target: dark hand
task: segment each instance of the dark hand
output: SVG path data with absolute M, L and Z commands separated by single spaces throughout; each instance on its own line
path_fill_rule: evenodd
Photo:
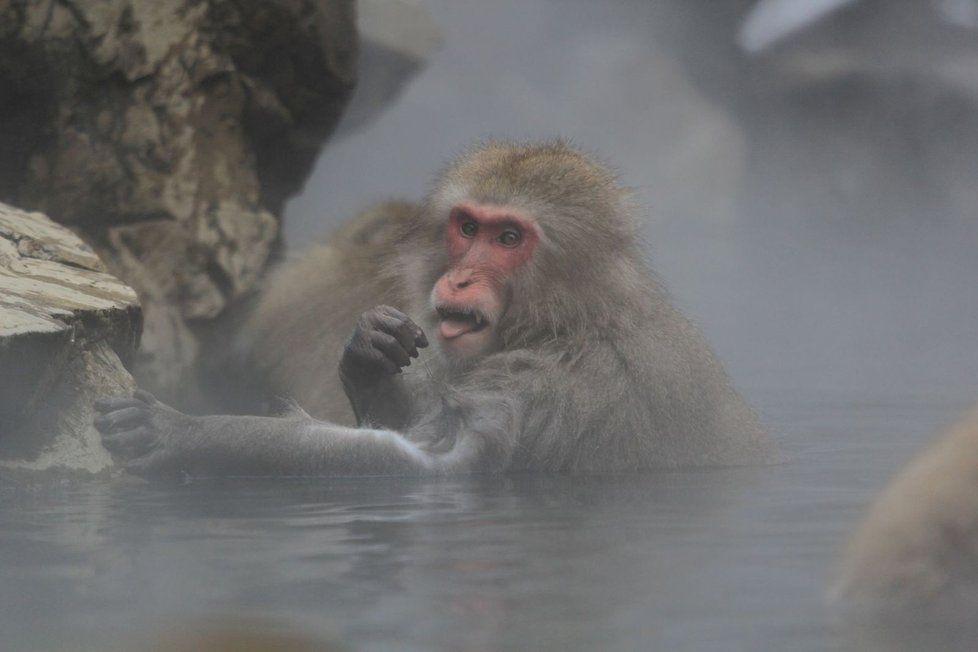
M 377 306 L 363 313 L 344 349 L 340 363 L 339 373 L 345 387 L 349 390 L 366 389 L 383 379 L 401 373 L 401 368 L 409 365 L 412 358 L 418 358 L 418 348 L 428 347 L 428 341 L 421 328 L 403 313 L 389 306 Z
M 95 407 L 102 414 L 94 420 L 94 425 L 101 434 L 103 444 L 113 455 L 126 459 L 126 470 L 142 475 L 154 475 L 169 470 L 178 458 L 177 443 L 190 437 L 193 422 L 192 418 L 164 404 L 144 390 L 136 390 L 131 398 L 110 398 L 97 401 Z

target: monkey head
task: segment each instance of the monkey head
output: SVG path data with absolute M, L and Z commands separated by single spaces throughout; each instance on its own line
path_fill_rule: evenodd
M 592 333 L 618 311 L 605 305 L 619 299 L 628 278 L 621 263 L 642 259 L 634 244 L 636 229 L 624 205 L 626 193 L 600 165 L 559 141 L 529 146 L 489 142 L 451 164 L 427 199 L 419 224 L 411 262 L 425 270 L 413 277 L 426 285 L 417 291 L 428 299 L 428 325 L 437 335 L 437 342 L 449 359 L 467 363 L 494 351 L 534 345 L 567 335 L 576 329 Z

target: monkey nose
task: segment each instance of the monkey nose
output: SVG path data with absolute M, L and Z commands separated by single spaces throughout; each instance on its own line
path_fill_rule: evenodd
M 473 278 L 471 273 L 467 271 L 455 273 L 451 279 L 450 285 L 455 290 L 461 290 L 470 286 L 473 282 Z

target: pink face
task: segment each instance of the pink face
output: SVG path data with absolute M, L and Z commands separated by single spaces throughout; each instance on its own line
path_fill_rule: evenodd
M 527 214 L 517 209 L 465 201 L 451 210 L 447 226 L 446 243 L 450 267 L 435 284 L 431 300 L 439 316 L 439 340 L 445 352 L 456 357 L 467 358 L 484 353 L 491 347 L 498 322 L 507 308 L 507 283 L 512 273 L 532 256 L 539 240 L 537 227 Z

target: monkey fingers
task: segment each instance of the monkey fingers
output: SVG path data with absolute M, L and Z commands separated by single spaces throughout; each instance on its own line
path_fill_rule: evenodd
M 102 443 L 110 452 L 131 457 L 143 455 L 154 447 L 157 439 L 157 430 L 150 425 L 152 405 L 157 403 L 156 399 L 149 393 L 142 390 L 136 390 L 132 397 L 99 399 L 95 404 L 95 409 L 103 414 L 94 420 L 95 427 L 102 435 Z
M 410 354 L 394 336 L 381 332 L 375 332 L 370 336 L 371 344 L 375 350 L 381 353 L 386 361 L 394 364 L 397 368 L 393 373 L 399 372 L 401 367 L 409 366 L 411 362 L 411 358 Z
M 138 400 L 147 405 L 154 405 L 158 402 L 154 395 L 147 391 L 142 389 L 136 388 L 133 393 L 133 398 Z
M 406 315 L 393 307 L 382 305 L 369 312 L 371 321 L 375 329 L 386 333 L 394 337 L 411 357 L 418 357 L 418 348 L 424 348 L 428 346 L 428 342 L 423 330 Z
M 98 402 L 95 407 L 104 413 L 94 420 L 95 427 L 102 435 L 102 442 L 106 449 L 113 453 L 129 456 L 145 452 L 155 441 L 154 430 L 149 427 L 150 414 L 144 401 L 133 398 L 107 399 Z
M 157 443 L 156 430 L 148 426 L 139 426 L 133 429 L 111 434 L 103 434 L 102 441 L 106 449 L 115 454 L 121 454 L 132 457 L 138 457 L 153 449 Z
M 98 412 L 105 414 L 121 410 L 129 407 L 138 408 L 145 407 L 145 404 L 141 401 L 132 397 L 123 397 L 119 398 L 105 398 L 99 399 L 94 402 L 94 406 Z
M 158 402 L 152 394 L 144 390 L 135 389 L 132 397 L 112 397 L 99 399 L 94 402 L 94 406 L 98 412 L 105 414 L 122 410 L 126 408 L 140 408 L 144 409 Z
M 403 313 L 389 306 L 379 305 L 363 313 L 343 353 L 340 364 L 340 377 L 352 387 L 366 387 L 385 377 L 400 373 L 402 367 L 409 366 L 411 359 L 419 356 L 418 348 L 427 346 L 428 342 L 422 330 Z
M 94 420 L 94 424 L 99 431 L 104 434 L 109 434 L 148 423 L 149 415 L 144 404 L 140 403 L 134 405 L 132 399 L 127 399 L 130 403 L 125 403 L 124 400 L 115 400 L 119 406 L 105 412 Z

